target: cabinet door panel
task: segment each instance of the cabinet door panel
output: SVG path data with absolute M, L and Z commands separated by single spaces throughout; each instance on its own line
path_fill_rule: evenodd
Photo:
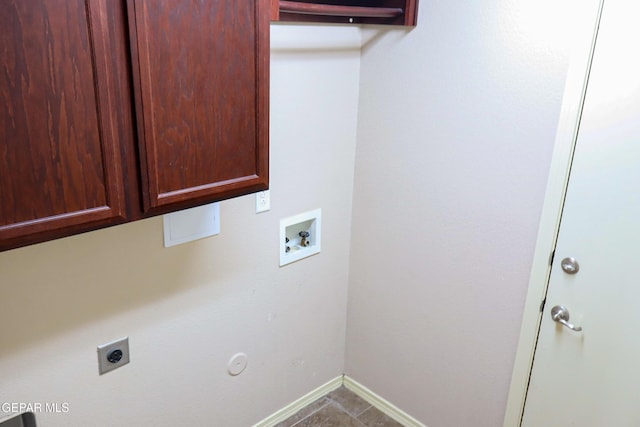
M 143 198 L 146 211 L 155 212 L 169 206 L 192 205 L 234 196 L 266 188 L 268 180 L 268 1 L 258 0 L 227 1 L 217 0 L 130 0 L 129 6 L 138 124 L 142 169 Z
M 19 238 L 37 239 L 38 234 L 56 233 L 76 227 L 122 221 L 125 215 L 123 182 L 114 111 L 116 101 L 111 90 L 110 56 L 112 49 L 109 25 L 116 11 L 116 2 L 72 0 L 5 0 L 0 6 L 0 62 L 2 66 L 0 83 L 0 248 Z

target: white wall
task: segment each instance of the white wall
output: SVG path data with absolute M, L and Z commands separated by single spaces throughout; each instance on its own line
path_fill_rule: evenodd
M 464 0 L 421 0 L 418 26 L 415 30 L 366 31 L 361 66 L 361 86 L 354 196 L 351 265 L 348 312 L 346 373 L 431 427 L 494 427 L 502 424 L 541 209 L 568 64 L 571 11 L 567 2 L 499 0 L 472 2 Z
M 274 26 L 272 34 L 271 177 L 272 211 L 255 215 L 254 197 L 247 196 L 221 203 L 222 233 L 218 236 L 168 249 L 162 248 L 162 222 L 157 218 L 0 253 L 0 402 L 69 403 L 68 414 L 35 414 L 41 426 L 208 426 L 245 427 L 259 420 L 343 372 L 350 227 L 360 54 L 358 29 Z M 323 253 L 279 269 L 278 265 L 278 229 L 279 219 L 319 207 L 323 209 Z M 131 364 L 102 376 L 98 376 L 96 346 L 126 335 L 130 336 Z M 248 369 L 236 378 L 226 374 L 227 359 L 240 350 L 249 354 Z

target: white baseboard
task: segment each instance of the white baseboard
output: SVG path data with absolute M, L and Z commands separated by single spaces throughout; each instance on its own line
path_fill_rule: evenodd
M 290 417 L 306 406 L 343 385 L 348 389 L 388 416 L 406 427 L 427 427 L 411 416 L 346 375 L 337 377 L 300 398 L 254 425 L 251 427 L 272 427 Z
M 259 422 L 253 425 L 253 427 L 272 427 L 288 418 L 296 413 L 301 409 L 332 391 L 340 387 L 343 383 L 343 375 L 335 378 L 300 398 Z
M 394 420 L 406 427 L 427 427 L 425 425 L 397 407 L 373 392 L 361 384 L 349 377 L 345 375 L 343 379 L 343 385 L 348 389 Z

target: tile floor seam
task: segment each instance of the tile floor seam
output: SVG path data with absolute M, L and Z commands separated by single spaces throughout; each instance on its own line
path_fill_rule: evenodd
M 361 411 L 356 415 L 354 414 L 353 416 L 356 418 L 360 417 L 363 414 L 367 411 L 373 407 L 371 406 L 370 406 L 366 408 Z
M 364 425 L 367 426 L 360 418 L 361 417 L 368 411 L 373 408 L 375 407 L 371 406 L 370 407 L 361 412 L 356 418 L 356 419 Z
M 393 419 L 373 406 L 370 407 L 358 416 L 358 420 L 367 427 L 372 426 L 379 426 L 381 421 L 386 425 L 391 422 L 393 426 L 394 425 L 402 427 L 402 425 L 398 422 Z M 366 420 L 371 413 L 376 418 L 370 420 Z M 369 424 L 372 420 L 373 424 Z M 382 421 L 379 417 L 382 417 Z
M 325 404 L 320 407 L 316 410 L 310 413 L 306 416 L 298 421 L 290 427 L 295 427 L 300 424 L 308 418 L 309 418 L 324 408 L 331 404 L 331 399 L 327 398 L 324 399 L 326 400 Z
M 355 419 L 356 419 L 361 415 L 372 407 L 372 406 L 367 407 L 358 413 L 352 412 L 339 403 L 334 401 L 334 402 L 342 411 L 346 413 L 351 417 Z
M 371 404 L 344 387 L 340 388 L 327 395 L 327 398 L 336 404 L 341 410 L 354 418 L 356 418 L 373 406 Z M 350 409 L 346 406 L 352 406 L 347 404 L 349 402 L 345 402 L 338 400 L 339 396 L 334 395 L 342 390 L 346 392 L 351 395 L 356 397 L 358 401 L 363 403 L 366 405 L 359 413 L 351 412 L 357 409 L 355 407 Z
M 372 406 L 368 406 L 358 413 L 353 413 L 346 408 L 344 406 L 337 402 L 333 401 L 342 411 L 346 413 L 353 418 L 357 419 L 360 416 L 365 412 L 371 408 L 372 408 Z
M 356 423 L 357 423 L 363 427 L 367 427 L 367 425 L 366 425 L 361 421 L 354 417 L 352 417 Z
M 367 427 L 367 425 L 365 424 L 356 417 L 352 415 L 348 412 L 343 410 L 344 413 L 348 416 L 360 426 L 365 427 Z M 342 408 L 342 406 L 338 404 L 339 408 Z
M 370 427 L 402 427 L 402 425 L 357 395 L 345 388 L 339 388 L 318 399 L 297 412 L 286 420 L 276 425 L 276 427 Z M 301 419 L 297 419 L 298 416 L 305 416 Z M 351 412 L 345 408 L 350 408 Z

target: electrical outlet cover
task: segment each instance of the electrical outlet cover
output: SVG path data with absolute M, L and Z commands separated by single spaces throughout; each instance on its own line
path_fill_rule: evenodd
M 123 338 L 109 343 L 98 346 L 97 348 L 99 367 L 99 374 L 102 375 L 129 363 L 130 357 L 128 337 L 123 337 Z M 121 352 L 118 356 L 118 360 L 114 362 L 109 360 L 109 356 L 115 351 L 119 351 Z
M 271 206 L 270 195 L 270 190 L 265 190 L 256 193 L 256 213 L 260 213 L 262 212 L 269 211 Z

